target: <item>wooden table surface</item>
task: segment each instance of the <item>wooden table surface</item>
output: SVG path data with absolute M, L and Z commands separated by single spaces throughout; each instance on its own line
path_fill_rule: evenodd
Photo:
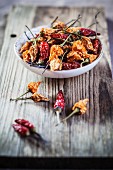
M 2 49 L 0 58 L 1 62 L 0 69 L 0 81 L 1 79 L 0 88 L 0 139 L 0 159 L 10 157 L 28 157 L 33 158 L 66 157 L 100 157 L 113 156 L 113 135 L 112 131 L 113 127 L 113 93 L 112 91 L 113 87 L 111 65 L 111 58 L 109 52 L 108 34 L 107 25 L 104 13 L 103 11 L 99 17 L 100 24 L 99 25 L 99 30 L 102 34 L 101 38 L 103 45 L 104 56 L 97 66 L 92 70 L 80 76 L 67 79 L 50 79 L 39 76 L 31 72 L 22 66 L 17 60 L 13 50 L 15 39 L 10 37 L 10 34 L 15 33 L 19 36 L 25 29 L 24 25 L 27 25 L 31 28 L 39 25 L 46 24 L 51 21 L 51 19 L 58 15 L 63 21 L 67 21 L 81 13 L 82 17 L 82 22 L 84 26 L 91 25 L 94 14 L 100 9 L 94 8 L 74 8 L 62 7 L 58 8 L 46 7 L 16 6 L 11 11 L 8 16 Z M 87 114 L 80 116 L 74 117 L 65 124 L 55 127 L 56 118 L 52 110 L 52 105 L 55 101 L 55 97 L 59 89 L 63 90 L 65 97 L 66 105 L 64 114 L 68 115 L 74 103 L 79 100 L 85 98 L 89 98 L 89 101 Z M 11 126 L 14 120 L 19 117 L 27 119 L 34 123 L 38 132 L 42 135 L 44 139 L 50 141 L 50 146 L 45 148 L 39 147 L 38 148 L 37 143 L 33 143 L 27 139 L 22 139 L 16 134 Z M 9 101 L 11 97 L 15 97 L 24 92 L 28 83 L 31 81 L 37 81 L 39 80 L 43 81 L 40 89 L 40 93 L 44 94 L 51 99 L 51 103 L 41 103 L 35 104 L 31 101 L 23 102 L 24 101 L 14 102 Z

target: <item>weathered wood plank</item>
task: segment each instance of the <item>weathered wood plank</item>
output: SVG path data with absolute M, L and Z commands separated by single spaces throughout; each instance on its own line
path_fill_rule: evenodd
M 11 33 L 15 33 L 19 36 L 25 29 L 24 25 L 28 25 L 29 27 L 33 27 L 44 24 L 48 24 L 51 20 L 53 18 L 58 15 L 62 21 L 66 21 L 76 17 L 80 12 L 82 16 L 82 22 L 84 26 L 88 26 L 93 22 L 93 18 L 98 9 L 96 8 L 75 8 L 61 7 L 57 8 L 43 7 L 30 7 L 20 6 L 13 9 L 8 18 L 8 22 L 5 34 L 4 42 L 0 58 L 1 62 L 0 71 L 0 99 L 0 149 L 0 155 L 13 156 L 49 157 L 50 156 L 55 157 L 64 156 L 62 157 L 73 156 L 113 156 L 113 148 L 112 144 L 113 140 L 112 130 L 113 126 L 113 115 L 112 117 L 113 109 L 113 92 L 112 94 L 113 83 L 111 79 L 111 62 L 109 53 L 108 42 L 107 27 L 105 17 L 103 11 L 98 20 L 100 21 L 99 30 L 102 34 L 101 38 L 103 43 L 104 56 L 98 65 L 92 70 L 80 76 L 67 79 L 50 79 L 39 76 L 31 72 L 22 66 L 17 60 L 13 50 L 14 39 L 9 38 Z M 59 89 L 63 89 L 66 103 L 65 114 L 69 114 L 74 103 L 79 100 L 86 97 L 90 99 L 87 114 L 82 116 L 74 117 L 65 124 L 55 127 L 56 118 L 52 110 L 52 106 L 55 100 L 55 97 Z M 32 143 L 28 139 L 21 140 L 11 127 L 13 120 L 19 117 L 28 119 L 36 125 L 36 128 L 45 139 L 51 142 L 50 148 L 43 149 Z M 29 81 L 43 80 L 40 90 L 40 93 L 44 94 L 52 99 L 50 103 L 41 103 L 35 104 L 31 101 L 23 102 L 24 101 L 10 102 L 10 97 L 15 97 L 24 92 Z

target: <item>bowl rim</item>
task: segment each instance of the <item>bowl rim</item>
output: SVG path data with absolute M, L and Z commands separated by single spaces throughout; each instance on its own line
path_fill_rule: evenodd
M 77 68 L 73 69 L 65 70 L 51 71 L 50 69 L 46 69 L 45 71 L 57 73 L 66 73 L 70 71 L 77 71 L 78 69 L 78 71 L 82 69 L 87 69 L 85 68 L 89 67 L 99 60 L 100 60 L 100 59 L 103 55 L 103 51 L 102 49 L 99 55 L 96 59 L 97 60 L 95 60 L 91 63 L 89 63 L 89 64 L 82 67 Z M 17 57 L 24 63 L 30 67 L 37 69 L 43 70 L 42 71 L 42 73 L 45 68 L 42 68 L 30 66 L 30 64 L 24 61 L 23 60 L 17 51 L 16 48 L 17 47 L 16 44 L 19 40 L 21 38 L 23 38 L 21 37 L 25 35 L 23 34 L 21 34 L 16 40 L 14 44 L 14 50 Z M 33 31 L 38 28 L 44 27 L 49 28 L 49 26 L 47 25 L 43 25 L 36 27 L 30 29 Z M 101 41 L 99 37 L 98 39 Z M 28 33 L 28 31 L 25 32 Z M 102 46 L 102 41 L 101 44 Z

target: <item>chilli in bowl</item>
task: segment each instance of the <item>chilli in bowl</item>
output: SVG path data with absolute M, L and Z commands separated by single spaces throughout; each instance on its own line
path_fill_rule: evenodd
M 97 37 L 101 34 L 95 31 L 88 28 L 79 27 L 75 27 L 74 24 L 78 21 L 79 17 L 77 20 L 71 21 L 66 24 L 63 22 L 57 20 L 57 18 L 56 18 L 49 28 L 42 28 L 39 33 L 34 36 L 30 39 L 28 36 L 28 41 L 23 44 L 19 52 L 23 61 L 28 63 L 31 66 L 35 66 L 35 67 L 48 69 L 52 71 L 68 70 L 72 69 L 76 69 L 82 67 L 91 63 L 98 58 L 101 52 L 102 48 L 101 42 L 99 38 Z

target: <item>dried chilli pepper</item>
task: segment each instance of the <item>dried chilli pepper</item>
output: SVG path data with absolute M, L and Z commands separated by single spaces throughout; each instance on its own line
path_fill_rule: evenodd
M 34 102 L 38 102 L 43 101 L 47 102 L 51 99 L 44 97 L 46 96 L 44 96 L 40 94 L 35 93 L 31 96 L 30 100 L 31 98 Z
M 87 110 L 87 104 L 89 100 L 90 99 L 85 98 L 87 99 L 80 100 L 74 104 L 74 107 L 73 105 L 72 109 L 74 112 L 77 107 L 79 110 L 79 114 L 84 114 Z
M 100 35 L 100 33 L 96 33 L 96 32 L 88 28 L 80 28 L 80 30 L 79 30 L 81 35 L 84 36 L 93 36 Z
M 45 140 L 44 140 L 40 134 L 36 132 L 34 125 L 27 120 L 23 119 L 17 119 L 15 120 L 16 124 L 12 124 L 12 126 L 17 133 L 22 137 L 27 137 L 35 139 L 38 143 L 38 144 L 45 145 L 45 144 L 48 145 L 49 143 Z
M 43 43 L 42 41 L 39 47 L 40 51 L 40 54 L 39 61 L 44 61 L 48 59 L 49 57 L 49 50 L 50 52 L 49 44 L 47 42 L 43 41 Z
M 102 47 L 101 43 L 99 39 L 94 39 L 92 40 L 93 46 L 95 50 L 94 54 L 99 54 L 102 48 Z
M 30 92 L 32 93 L 36 93 L 40 84 L 41 84 L 41 81 L 37 81 L 39 82 L 31 82 L 27 85 L 28 89 L 25 93 L 15 99 L 11 99 L 9 99 L 13 101 L 14 100 L 16 101 L 20 99 L 21 97 Z
M 60 118 L 59 117 L 62 112 L 64 109 L 65 104 L 64 97 L 62 90 L 60 90 L 57 95 L 56 100 L 54 106 L 54 110 L 57 116 L 57 122 L 59 123 L 60 122 Z
M 24 51 L 29 50 L 30 47 L 32 43 L 28 41 L 26 41 L 26 42 L 21 48 L 19 52 L 19 53 L 23 53 Z
M 68 36 L 68 34 L 55 33 L 53 34 L 51 34 L 51 38 L 55 38 L 66 39 Z
M 20 124 L 12 124 L 12 126 L 16 132 L 22 136 L 26 136 L 30 135 L 29 129 L 26 127 Z
M 69 63 L 63 62 L 62 65 L 62 70 L 66 70 L 75 69 L 80 67 L 80 63 L 76 62 Z
M 23 119 L 16 119 L 15 122 L 29 129 L 31 132 L 35 131 L 35 129 L 34 125 L 27 120 Z
M 39 82 L 30 82 L 28 85 L 28 90 L 32 93 L 36 93 L 40 84 L 41 84 L 41 81 L 37 81 Z
M 63 122 L 64 122 L 74 115 L 76 114 L 80 115 L 78 114 L 82 115 L 80 114 L 85 114 L 87 110 L 87 104 L 89 100 L 90 99 L 84 99 L 82 100 L 78 101 L 80 102 L 76 102 L 72 108 L 72 110 L 73 110 L 71 114 L 70 114 L 66 117 L 63 119 L 62 119 L 60 123 Z M 58 125 L 57 123 L 56 127 Z

